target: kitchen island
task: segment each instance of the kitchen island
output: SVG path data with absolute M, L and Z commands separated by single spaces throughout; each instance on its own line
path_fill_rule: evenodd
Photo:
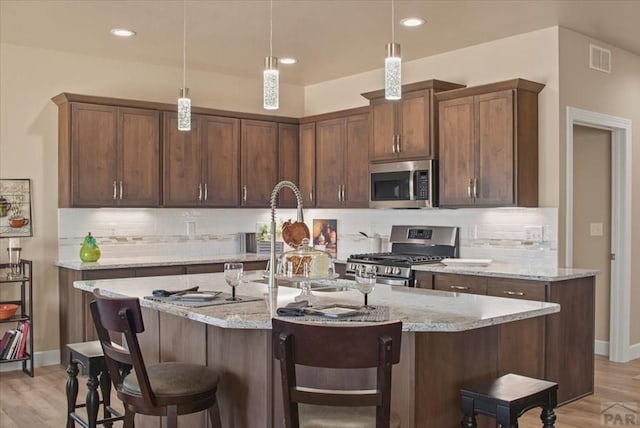
M 466 383 L 491 379 L 508 372 L 541 377 L 545 367 L 545 318 L 560 311 L 559 304 L 378 285 L 369 298 L 370 305 L 389 305 L 390 319 L 403 321 L 401 361 L 393 370 L 392 408 L 401 416 L 403 427 L 458 427 L 461 415 L 459 408 L 459 388 Z M 221 274 L 203 274 L 74 282 L 74 287 L 85 292 L 98 288 L 106 295 L 140 297 L 146 330 L 140 337 L 146 362 L 181 361 L 205 364 L 222 372 L 219 395 L 223 425 L 231 427 L 281 427 L 282 418 L 279 370 L 272 357 L 270 330 L 270 321 L 277 308 L 293 300 L 301 290 L 285 287 L 269 290 L 266 284 L 250 281 L 238 287 L 238 295 L 259 299 L 239 303 L 193 308 L 143 299 L 155 289 L 177 290 L 199 286 L 201 291 L 230 291 Z M 338 280 L 338 292 L 314 292 L 320 303 L 362 304 L 362 294 L 347 287 L 351 282 Z M 319 387 L 326 378 L 352 378 L 366 384 L 373 380 L 371 371 L 353 371 L 346 375 L 333 372 L 316 380 Z M 187 426 L 205 426 L 204 414 L 185 416 Z M 159 426 L 157 420 L 141 417 L 139 426 Z

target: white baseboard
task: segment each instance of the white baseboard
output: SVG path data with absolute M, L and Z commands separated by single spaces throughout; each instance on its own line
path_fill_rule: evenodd
M 34 353 L 34 367 L 39 367 L 51 365 L 55 365 L 60 363 L 60 354 L 59 350 L 52 350 L 39 352 Z M 13 371 L 17 370 L 21 370 L 22 366 L 22 362 L 18 361 L 0 365 L 0 372 Z
M 609 342 L 607 341 L 595 340 L 595 354 L 598 355 L 608 357 L 609 355 Z M 628 354 L 630 360 L 632 360 L 640 358 L 640 342 L 630 346 Z

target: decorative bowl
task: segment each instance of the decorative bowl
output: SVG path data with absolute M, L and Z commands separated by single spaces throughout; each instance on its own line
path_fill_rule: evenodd
M 3 320 L 9 319 L 14 315 L 18 308 L 18 305 L 14 304 L 0 304 L 0 319 Z

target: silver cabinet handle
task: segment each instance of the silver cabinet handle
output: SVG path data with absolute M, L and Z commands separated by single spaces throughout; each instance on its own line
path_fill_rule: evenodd
M 401 145 L 401 135 L 397 135 L 397 147 L 396 151 L 397 153 L 401 153 L 402 150 Z
M 396 135 L 393 135 L 392 140 L 392 153 L 396 153 Z
M 451 285 L 450 285 L 449 289 L 460 290 L 468 290 L 471 288 L 467 286 Z
M 474 190 L 473 193 L 475 198 L 477 198 L 479 197 L 478 190 L 478 179 L 476 178 L 474 178 L 473 183 L 474 183 L 473 186 Z
M 338 186 L 337 197 L 338 201 L 341 201 L 341 185 Z
M 198 201 L 202 201 L 202 185 L 200 182 L 198 185 Z
M 113 181 L 113 200 L 116 200 L 117 198 L 117 182 L 115 181 Z
M 309 193 L 309 201 L 312 202 L 313 200 L 313 191 L 312 189 Z
M 246 202 L 247 200 L 247 187 L 245 184 L 243 187 L 243 202 Z
M 120 192 L 119 199 L 122 200 L 123 198 L 123 183 L 124 182 L 120 181 L 119 186 L 119 194 Z
M 526 294 L 523 292 L 518 292 L 514 291 L 504 290 L 503 293 L 510 296 L 523 296 Z
M 345 186 L 343 183 L 342 187 L 342 191 L 341 194 L 342 202 L 345 202 L 346 201 L 345 194 Z
M 208 185 L 206 182 L 204 185 L 204 199 L 205 201 L 208 200 Z
M 468 193 L 468 197 L 471 198 L 472 198 L 472 193 L 473 179 L 469 179 L 468 188 L 467 187 Z

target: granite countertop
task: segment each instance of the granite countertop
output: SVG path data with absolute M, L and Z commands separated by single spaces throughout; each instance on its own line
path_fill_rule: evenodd
M 242 253 L 240 254 L 233 254 L 211 255 L 199 257 L 195 256 L 181 256 L 177 255 L 165 256 L 132 257 L 122 258 L 103 258 L 96 262 L 92 262 L 86 263 L 79 260 L 64 260 L 56 262 L 56 266 L 74 270 L 91 270 L 161 266 L 204 264 L 213 263 L 236 262 L 269 261 L 269 254 Z
M 247 281 L 237 288 L 237 295 L 261 298 L 259 300 L 197 308 L 192 308 L 148 300 L 142 297 L 151 295 L 153 289 L 180 290 L 198 285 L 201 291 L 230 291 L 222 273 L 185 275 L 161 277 L 145 277 L 74 282 L 74 287 L 86 291 L 91 291 L 98 287 L 104 295 L 140 297 L 142 306 L 224 328 L 270 329 L 275 309 L 293 301 L 301 290 L 281 286 L 270 290 L 266 284 L 255 282 L 259 279 L 256 272 L 246 272 Z M 391 320 L 401 320 L 405 331 L 422 331 L 451 332 L 462 331 L 560 312 L 559 304 L 505 298 L 447 292 L 377 284 L 374 291 L 369 295 L 369 305 L 389 305 Z M 346 291 L 332 292 L 313 291 L 318 300 L 316 306 L 335 303 L 362 305 L 363 295 L 353 288 Z M 351 286 L 354 282 L 346 280 L 337 280 L 340 286 Z
M 578 278 L 589 277 L 598 274 L 598 270 L 588 269 L 558 268 L 543 267 L 515 264 L 508 264 L 491 262 L 487 267 L 469 266 L 470 267 L 457 266 L 447 266 L 442 263 L 421 265 L 412 267 L 415 271 L 419 271 L 435 273 L 442 273 L 509 278 L 528 280 L 547 281 L 552 282 Z

